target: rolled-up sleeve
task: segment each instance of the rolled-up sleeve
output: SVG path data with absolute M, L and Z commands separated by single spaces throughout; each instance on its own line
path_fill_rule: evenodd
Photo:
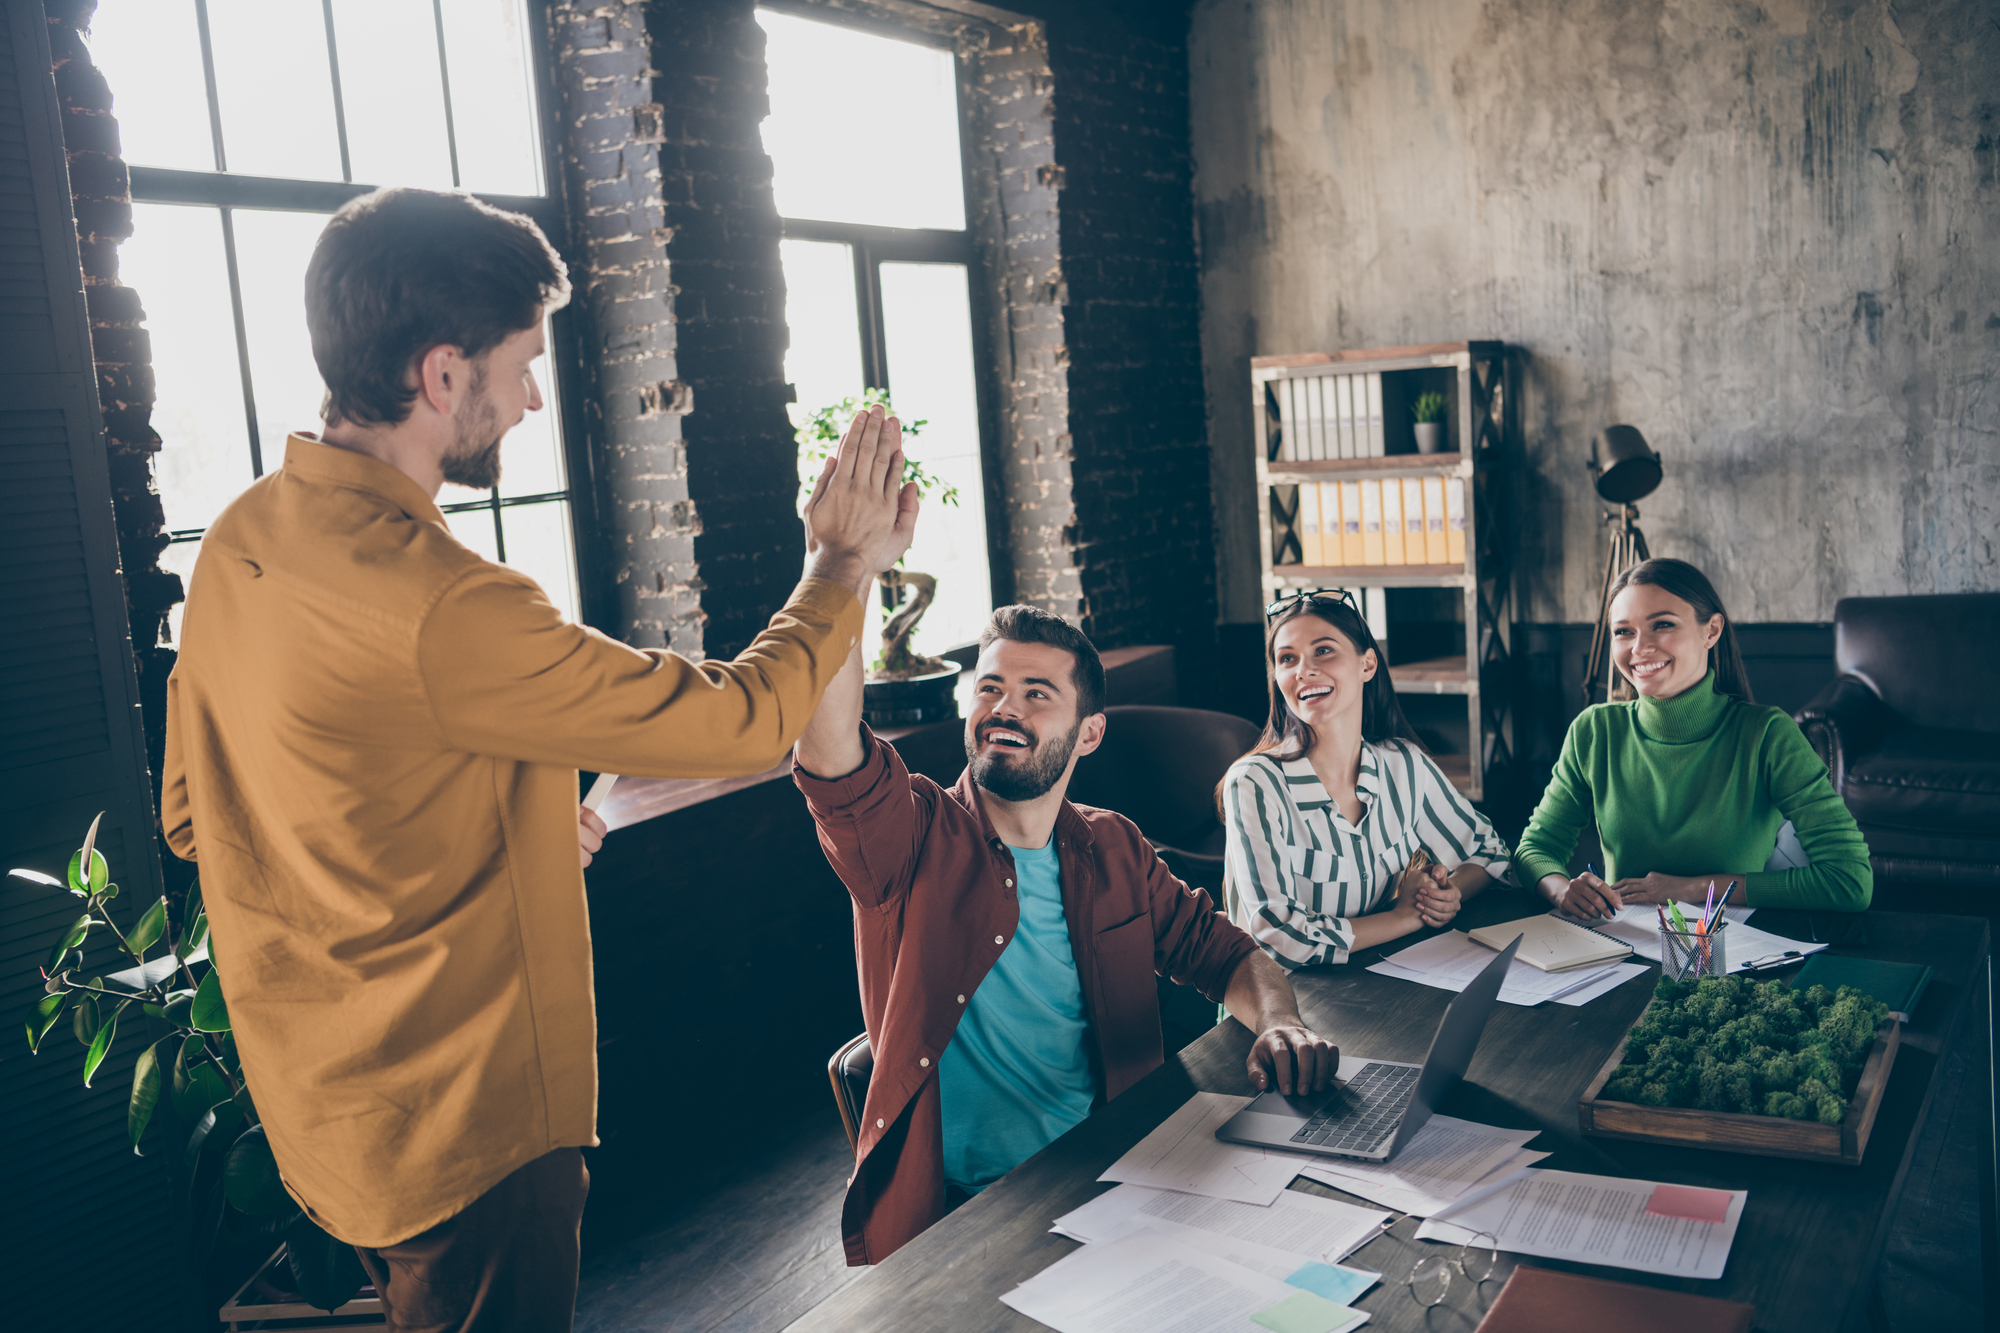
M 1295 812 L 1278 779 L 1261 764 L 1243 763 L 1232 768 L 1224 782 L 1225 862 L 1236 919 L 1256 942 L 1287 969 L 1346 961 L 1353 944 L 1353 926 L 1348 919 L 1310 910 L 1292 892 L 1292 874 L 1281 849 L 1296 837 Z
M 794 780 L 805 797 L 828 861 L 856 901 L 866 907 L 877 907 L 905 895 L 912 886 L 919 851 L 934 814 L 935 787 L 921 794 L 894 747 L 876 737 L 863 723 L 862 740 L 867 756 L 860 769 L 843 777 L 824 780 L 793 761 Z
M 443 743 L 459 750 L 509 759 L 660 778 L 726 777 L 760 773 L 780 763 L 805 726 L 862 629 L 862 609 L 850 589 L 823 580 L 805 579 L 769 626 L 734 660 L 696 663 L 671 652 L 635 649 L 565 620 L 530 578 L 487 563 L 461 577 L 441 595 L 420 629 L 417 659 Z

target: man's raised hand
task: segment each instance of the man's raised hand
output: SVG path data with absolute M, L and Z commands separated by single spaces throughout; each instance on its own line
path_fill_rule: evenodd
M 894 565 L 908 547 L 913 536 L 918 507 L 915 483 L 901 484 L 904 467 L 900 422 L 877 405 L 857 415 L 824 467 L 805 508 L 809 576 L 841 582 L 863 597 L 872 578 Z

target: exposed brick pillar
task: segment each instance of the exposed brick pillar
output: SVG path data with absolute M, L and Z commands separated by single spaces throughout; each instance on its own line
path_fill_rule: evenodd
M 158 557 L 168 544 L 161 501 L 154 485 L 152 459 L 162 442 L 149 423 L 155 396 L 149 341 L 139 294 L 118 281 L 118 246 L 133 233 L 129 173 L 122 157 L 112 89 L 91 61 L 85 41 L 97 0 L 50 0 L 47 6 L 54 78 L 62 110 L 63 130 L 100 400 L 106 429 L 106 447 L 114 510 L 156 807 L 164 747 L 165 685 L 176 655 L 161 644 L 166 613 L 184 596 L 179 576 L 159 569 Z
M 661 108 L 653 101 L 650 45 L 642 3 L 558 0 L 549 7 L 551 54 L 563 134 L 562 157 L 580 261 L 571 274 L 585 331 L 585 409 L 600 465 L 602 533 L 617 593 L 616 634 L 635 646 L 671 648 L 698 659 L 702 655 L 705 621 L 694 547 L 701 525 L 690 497 L 682 423 L 692 404 L 677 370 L 673 298 L 666 245 L 671 236 L 661 195 Z
M 701 575 L 706 651 L 717 656 L 734 655 L 765 626 L 799 580 L 805 545 L 796 510 L 797 447 L 785 405 L 790 397 L 783 366 L 788 339 L 771 160 L 763 150 L 759 126 L 768 113 L 764 33 L 754 19 L 754 0 L 703 0 L 647 5 L 646 26 L 652 42 L 652 95 L 659 113 L 658 161 L 680 378 L 693 402 L 683 423 L 688 493 L 698 515 L 693 552 Z

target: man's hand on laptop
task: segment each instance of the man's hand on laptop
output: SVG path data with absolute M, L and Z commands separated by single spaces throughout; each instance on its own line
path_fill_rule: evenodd
M 842 583 L 864 598 L 875 576 L 894 565 L 911 543 L 918 509 L 916 484 L 903 484 L 904 464 L 900 422 L 877 405 L 857 415 L 822 471 L 805 508 L 809 576 Z
M 581 865 L 586 868 L 590 865 L 596 852 L 601 850 L 603 838 L 608 832 L 608 826 L 596 812 L 584 806 L 579 806 L 579 838 Z
M 1306 1027 L 1296 1014 L 1285 1015 L 1263 1027 L 1251 1049 L 1247 1063 L 1251 1084 L 1261 1092 L 1274 1089 L 1284 1095 L 1304 1094 L 1322 1091 L 1333 1082 L 1339 1066 L 1339 1048 Z

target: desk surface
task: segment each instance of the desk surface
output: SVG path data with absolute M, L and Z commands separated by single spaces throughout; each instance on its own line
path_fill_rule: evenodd
M 1531 1263 L 1753 1303 L 1759 1330 L 1836 1330 L 1861 1317 L 1915 1140 L 1928 1110 L 1941 1050 L 1953 1039 L 1975 990 L 1984 1001 L 1987 924 L 1980 919 L 1874 912 L 1865 917 L 1866 943 L 1833 952 L 1932 963 L 1936 975 L 1905 1034 L 1863 1164 L 1851 1167 L 1581 1137 L 1576 1099 L 1651 996 L 1657 968 L 1583 1007 L 1498 1005 L 1465 1082 L 1442 1107 L 1447 1114 L 1501 1126 L 1543 1130 L 1529 1146 L 1553 1153 L 1543 1167 L 1748 1191 L 1750 1196 L 1722 1279 L 1686 1280 L 1536 1258 Z M 1078 1248 L 1047 1230 L 1054 1219 L 1110 1188 L 1095 1177 L 1198 1089 L 1246 1096 L 1249 1032 L 1233 1021 L 1222 1024 L 1003 1179 L 791 1326 L 795 1333 L 908 1332 L 1023 1333 L 1044 1327 L 999 1303 L 998 1296 Z M 1304 1018 L 1352 1054 L 1420 1061 L 1451 994 L 1364 970 L 1380 954 L 1369 951 L 1347 965 L 1295 976 Z M 1446 1305 L 1427 1320 L 1402 1280 L 1421 1251 L 1443 1248 L 1411 1239 L 1418 1220 L 1405 1217 L 1347 1261 L 1384 1277 L 1357 1305 L 1374 1313 L 1369 1329 L 1471 1333 L 1513 1260 L 1475 1295 L 1461 1280 Z M 1471 903 L 1460 925 L 1509 920 L 1527 914 L 1521 897 L 1497 893 Z M 1301 1178 L 1292 1187 L 1359 1204 L 1368 1202 Z M 1968 1262 L 1977 1262 L 1977 1238 L 1967 1238 Z

